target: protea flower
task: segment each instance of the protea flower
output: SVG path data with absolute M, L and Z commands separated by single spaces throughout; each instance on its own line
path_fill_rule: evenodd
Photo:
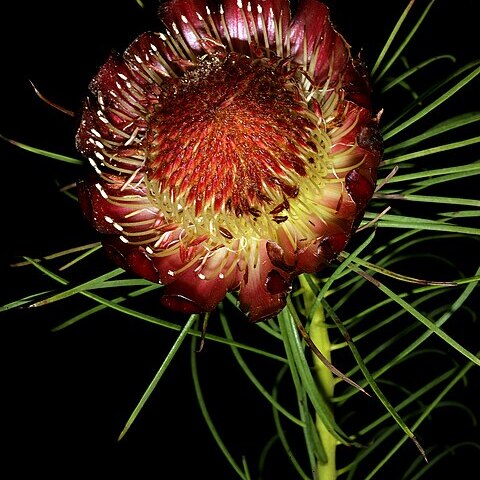
M 237 293 L 240 307 L 253 322 L 272 317 L 282 309 L 295 278 L 304 272 L 317 273 L 339 255 L 356 229 L 375 188 L 377 166 L 382 154 L 377 115 L 372 114 L 369 83 L 363 63 L 352 57 L 348 43 L 331 25 L 328 8 L 317 0 L 302 0 L 292 17 L 288 0 L 224 0 L 221 5 L 209 0 L 169 0 L 160 7 L 159 15 L 166 28 L 164 33 L 142 33 L 121 56 L 113 53 L 92 81 L 77 136 L 77 148 L 90 162 L 95 172 L 78 184 L 80 205 L 95 228 L 102 233 L 106 252 L 116 263 L 135 274 L 163 285 L 161 303 L 182 313 L 211 312 L 230 290 Z

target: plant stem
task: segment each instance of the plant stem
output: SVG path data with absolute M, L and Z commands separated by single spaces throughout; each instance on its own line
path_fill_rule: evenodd
M 327 457 L 327 463 L 317 462 L 317 480 L 333 480 L 337 478 L 335 457 L 337 441 L 325 427 L 318 415 L 316 417 L 316 428 Z M 331 357 L 330 353 L 331 347 L 324 312 L 320 302 L 312 313 L 309 331 L 310 338 L 327 359 L 331 362 Z M 334 377 L 332 373 L 320 360 L 316 355 L 313 355 L 313 364 L 320 389 L 327 404 L 330 406 L 334 391 Z M 306 310 L 308 313 L 315 300 L 315 296 L 305 278 L 301 275 L 300 280 L 303 291 L 303 297 Z

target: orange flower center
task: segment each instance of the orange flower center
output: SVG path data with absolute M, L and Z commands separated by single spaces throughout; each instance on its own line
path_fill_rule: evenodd
M 232 213 L 237 217 L 247 216 L 253 219 L 266 215 L 278 224 L 286 220 L 290 200 L 299 194 L 299 180 L 306 175 L 308 165 L 315 151 L 310 132 L 316 128 L 316 118 L 309 109 L 296 77 L 296 69 L 290 64 L 281 64 L 278 59 L 255 59 L 232 53 L 227 55 L 204 56 L 193 68 L 177 79 L 166 79 L 158 106 L 148 119 L 149 127 L 145 143 L 148 147 L 146 177 L 152 197 L 164 212 L 167 203 L 175 215 L 175 210 L 193 206 L 196 216 L 203 214 Z

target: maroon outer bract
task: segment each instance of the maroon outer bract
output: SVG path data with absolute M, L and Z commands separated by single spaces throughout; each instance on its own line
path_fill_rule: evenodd
M 377 168 L 383 152 L 377 116 L 372 115 L 368 77 L 363 65 L 352 57 L 348 43 L 332 26 L 327 7 L 316 0 L 302 0 L 292 16 L 288 0 L 225 0 L 222 4 L 207 0 L 170 0 L 161 5 L 159 14 L 165 28 L 162 33 L 149 32 L 141 34 L 122 55 L 112 54 L 92 81 L 76 138 L 77 148 L 92 166 L 92 173 L 77 183 L 80 205 L 88 220 L 101 234 L 106 253 L 119 265 L 138 276 L 163 285 L 161 302 L 170 308 L 184 313 L 211 312 L 229 291 L 236 293 L 240 307 L 253 322 L 274 316 L 283 308 L 294 278 L 303 273 L 316 273 L 338 256 L 354 233 L 374 192 Z

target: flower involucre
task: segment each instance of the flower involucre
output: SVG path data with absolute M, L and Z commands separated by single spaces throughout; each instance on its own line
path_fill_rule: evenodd
M 78 183 L 79 204 L 94 227 L 103 234 L 103 246 L 116 263 L 135 274 L 163 285 L 162 304 L 184 313 L 212 311 L 230 290 L 237 292 L 241 309 L 255 322 L 273 316 L 283 308 L 293 280 L 300 274 L 318 272 L 342 251 L 361 220 L 367 204 L 373 194 L 382 148 L 377 119 L 371 112 L 369 80 L 360 62 L 351 57 L 349 45 L 331 24 L 327 7 L 316 0 L 303 0 L 292 18 L 288 0 L 224 0 L 221 5 L 209 0 L 169 0 L 158 11 L 166 28 L 165 33 L 144 32 L 129 46 L 123 56 L 111 55 L 89 86 L 92 94 L 85 102 L 76 141 L 78 149 L 89 161 L 95 172 Z

